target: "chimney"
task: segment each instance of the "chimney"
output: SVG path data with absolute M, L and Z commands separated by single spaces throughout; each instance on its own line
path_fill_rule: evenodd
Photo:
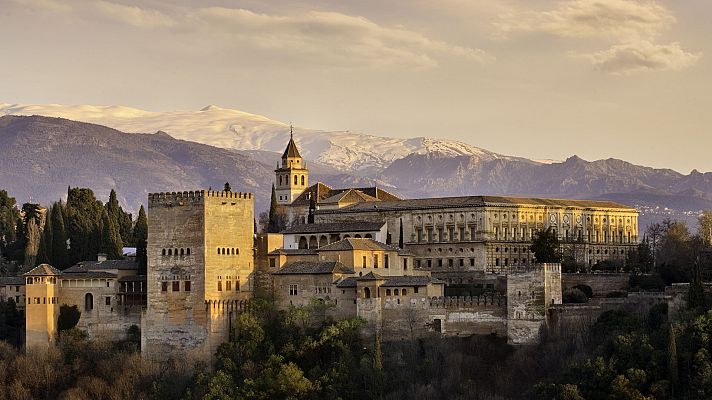
M 98 253 L 97 257 L 97 261 L 100 262 L 106 261 L 107 259 L 107 254 L 105 253 Z

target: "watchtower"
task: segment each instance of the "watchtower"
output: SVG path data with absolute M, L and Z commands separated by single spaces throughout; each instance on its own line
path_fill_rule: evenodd
M 275 189 L 277 200 L 277 204 L 286 205 L 291 204 L 308 186 L 308 170 L 302 158 L 294 141 L 292 128 L 290 125 L 290 139 L 281 159 L 281 163 L 275 171 Z
M 47 264 L 41 264 L 23 275 L 26 283 L 26 348 L 37 347 L 47 348 L 54 341 L 57 330 L 57 320 L 59 313 L 57 281 L 61 274 L 59 270 Z

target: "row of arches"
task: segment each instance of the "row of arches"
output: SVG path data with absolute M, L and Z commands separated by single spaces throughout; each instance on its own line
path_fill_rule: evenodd
M 308 236 L 300 236 L 298 242 L 298 249 L 316 249 L 341 240 L 353 237 L 354 238 L 360 238 L 373 239 L 373 235 L 370 233 L 363 234 L 355 234 L 352 236 L 349 234 L 340 235 L 336 234 L 332 234 L 327 237 L 327 235 L 321 235 L 317 237 L 316 235 Z
M 239 255 L 239 248 L 217 248 L 217 254 L 220 255 Z
M 293 184 L 294 186 L 306 186 L 306 176 L 304 175 L 294 175 L 293 178 Z M 289 176 L 287 175 L 279 175 L 279 186 L 284 186 L 289 185 Z M 301 181 L 301 185 L 300 185 L 300 181 Z
M 189 248 L 183 248 L 177 249 L 179 248 L 171 249 L 172 248 L 164 249 L 166 248 L 162 249 L 162 256 L 180 256 L 191 255 L 191 249 Z

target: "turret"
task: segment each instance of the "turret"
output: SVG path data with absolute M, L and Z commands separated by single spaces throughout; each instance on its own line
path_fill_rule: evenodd
M 281 159 L 281 164 L 275 171 L 275 184 L 277 203 L 285 205 L 291 204 L 299 195 L 301 195 L 308 186 L 308 170 L 298 150 L 293 138 L 293 130 L 290 125 L 290 139 Z
M 57 282 L 61 273 L 55 268 L 47 264 L 41 264 L 23 275 L 26 282 L 26 348 L 37 347 L 47 348 L 55 339 L 57 328 L 57 320 L 59 312 Z

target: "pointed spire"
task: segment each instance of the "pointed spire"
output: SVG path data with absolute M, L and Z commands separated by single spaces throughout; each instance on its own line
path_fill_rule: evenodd
M 293 127 L 290 123 L 290 139 L 284 153 L 282 157 L 283 160 L 289 157 L 290 158 L 301 158 L 301 157 L 298 150 L 293 138 Z
M 290 140 L 293 140 L 293 126 L 291 122 L 290 123 Z

